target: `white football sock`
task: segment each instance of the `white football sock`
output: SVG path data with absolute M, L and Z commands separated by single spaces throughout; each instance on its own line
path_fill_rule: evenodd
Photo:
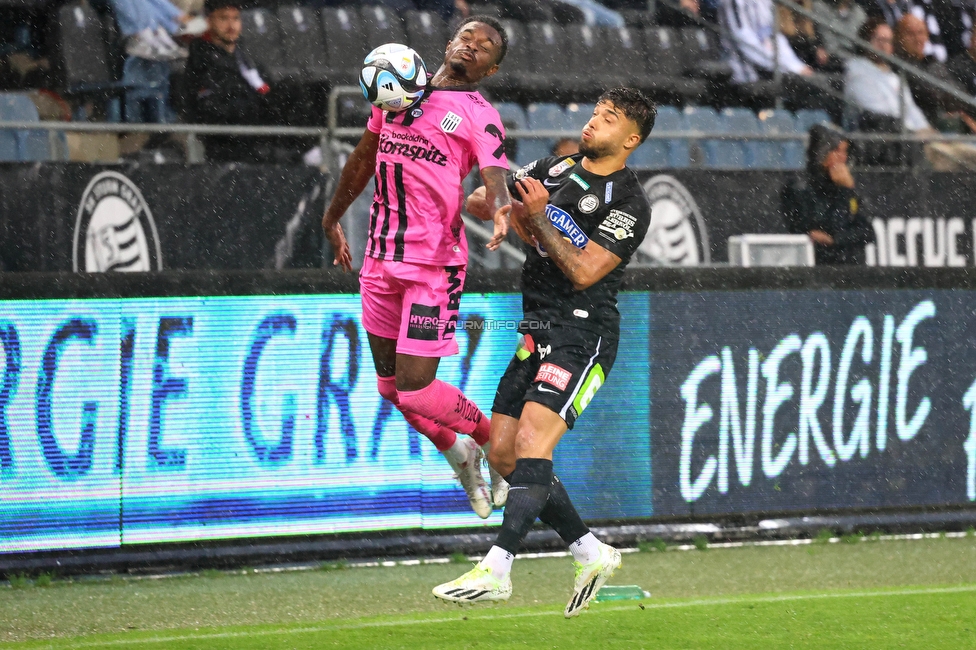
M 442 453 L 454 467 L 459 467 L 469 459 L 469 449 L 467 439 L 459 436 L 453 445 Z
M 590 532 L 570 544 L 570 549 L 576 561 L 584 565 L 598 560 L 600 556 L 600 541 Z
M 482 568 L 486 568 L 490 569 L 492 576 L 498 579 L 504 579 L 511 571 L 515 556 L 511 553 L 497 546 L 492 546 L 484 558 L 479 564 Z

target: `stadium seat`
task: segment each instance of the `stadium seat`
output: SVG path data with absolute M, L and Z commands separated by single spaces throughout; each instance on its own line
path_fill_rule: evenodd
M 528 24 L 526 33 L 531 35 L 527 42 L 531 71 L 521 75 L 520 92 L 527 101 L 541 101 L 572 97 L 575 87 L 572 47 L 565 27 L 549 22 Z
M 758 168 L 775 169 L 798 169 L 803 166 L 804 150 L 803 142 L 797 140 L 792 141 L 757 141 L 753 143 L 754 158 L 753 166 Z M 759 116 L 762 133 L 774 135 L 787 135 L 800 133 L 795 116 L 791 112 L 781 109 L 762 111 Z
M 527 123 L 528 129 L 533 131 L 548 130 L 572 130 L 571 123 L 568 119 L 562 106 L 552 103 L 530 104 L 527 111 Z M 543 157 L 549 156 L 556 139 L 552 138 L 533 138 L 521 140 L 519 147 L 519 162 L 524 164 Z
M 282 48 L 282 35 L 277 15 L 266 9 L 256 8 L 242 12 L 242 39 L 246 45 L 248 53 L 253 57 L 255 62 L 267 76 L 267 81 L 272 84 L 295 81 L 300 81 L 302 74 L 300 67 L 290 66 L 286 63 Z
M 726 83 L 731 79 L 732 73 L 731 67 L 724 59 L 724 55 L 717 41 L 716 35 L 702 28 L 696 27 L 681 28 L 679 37 L 682 67 L 685 75 L 697 78 L 706 79 L 715 83 Z
M 566 129 L 578 133 L 580 132 L 592 116 L 595 109 L 595 104 L 574 104 L 568 104 L 564 112 Z
M 703 80 L 682 77 L 684 70 L 680 59 L 681 55 L 680 40 L 678 35 L 671 27 L 648 27 L 644 31 L 644 60 L 648 63 L 644 70 L 647 76 L 642 78 L 653 82 L 653 87 L 645 88 L 651 95 L 660 101 L 690 103 L 702 103 L 706 95 L 707 87 Z
M 57 9 L 57 18 L 53 28 L 53 65 L 58 87 L 65 96 L 106 101 L 105 110 L 108 121 L 116 122 L 121 120 L 121 97 L 124 91 L 124 85 L 118 81 L 118 75 L 114 68 L 107 37 L 110 30 L 88 3 L 80 1 L 64 5 Z
M 664 143 L 667 167 L 678 168 L 687 168 L 690 163 L 690 148 L 689 141 L 685 138 L 672 138 L 665 140 L 648 140 L 642 147 L 655 142 Z M 683 113 L 674 106 L 660 106 L 653 131 L 662 132 L 682 132 L 688 130 Z
M 612 65 L 607 51 L 610 45 L 605 34 L 606 30 L 588 25 L 572 25 L 567 28 L 567 38 L 571 45 L 572 57 L 574 99 L 583 100 L 595 99 L 605 86 L 626 83 L 627 73 L 623 66 Z
M 796 112 L 797 126 L 800 132 L 808 132 L 813 125 L 820 124 L 830 124 L 832 121 L 829 115 L 825 110 L 819 109 L 801 109 Z
M 282 38 L 282 53 L 285 66 L 301 79 L 305 83 L 323 84 L 327 81 L 329 71 L 326 58 L 326 46 L 319 15 L 312 8 L 299 6 L 279 6 L 278 15 Z
M 326 7 L 321 10 L 321 20 L 327 51 L 328 77 L 333 85 L 357 85 L 363 59 L 369 50 L 364 39 L 360 17 L 357 11 L 351 7 Z
M 483 82 L 483 86 L 498 99 L 512 101 L 521 99 L 520 89 L 524 82 L 525 76 L 531 72 L 534 66 L 529 51 L 527 40 L 523 26 L 515 20 L 502 20 L 501 22 L 508 36 L 508 49 L 506 57 L 497 73 Z
M 521 105 L 513 102 L 498 102 L 493 105 L 498 112 L 505 126 L 506 130 L 518 129 L 523 130 L 528 128 L 528 120 L 525 111 Z
M 405 21 L 407 44 L 416 50 L 424 61 L 429 73 L 434 74 L 443 61 L 445 52 L 445 47 L 449 39 L 448 26 L 440 16 L 428 11 L 407 11 Z
M 732 135 L 751 136 L 760 135 L 760 125 L 756 116 L 751 110 L 743 108 L 727 108 L 722 110 L 720 114 L 721 126 L 728 135 L 721 139 L 703 141 L 702 147 L 705 154 L 706 165 L 710 167 L 731 168 L 751 168 L 754 164 L 753 147 L 755 143 L 745 138 L 733 138 Z
M 406 43 L 406 38 L 403 22 L 400 16 L 389 8 L 381 5 L 369 5 L 361 7 L 361 17 L 367 52 L 381 45 L 388 43 Z
M 22 130 L 2 129 L 0 133 L 0 162 L 35 162 L 52 160 L 49 133 L 45 130 Z M 28 95 L 17 93 L 0 93 L 0 121 L 39 122 L 38 109 Z

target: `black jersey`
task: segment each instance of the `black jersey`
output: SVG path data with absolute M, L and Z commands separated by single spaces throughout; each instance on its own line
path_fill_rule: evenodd
M 636 175 L 627 167 L 604 177 L 583 170 L 581 153 L 566 158 L 543 158 L 520 169 L 509 178 L 509 189 L 516 200 L 519 196 L 514 183 L 519 179 L 530 176 L 542 182 L 550 194 L 546 211 L 551 223 L 570 241 L 579 248 L 584 248 L 590 240 L 618 256 L 622 262 L 592 287 L 577 292 L 570 281 L 540 246 L 528 252 L 521 279 L 525 318 L 581 327 L 615 337 L 619 335 L 619 316 L 616 299 L 624 271 L 634 252 L 643 240 L 650 223 L 650 206 Z

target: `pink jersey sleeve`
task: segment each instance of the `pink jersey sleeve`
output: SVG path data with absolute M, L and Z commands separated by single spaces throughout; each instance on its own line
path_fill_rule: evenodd
M 495 167 L 509 168 L 504 145 L 505 137 L 504 126 L 498 112 L 489 105 L 478 116 L 473 129 L 473 147 L 476 159 L 480 168 Z
M 374 105 L 371 110 L 371 114 L 367 124 L 367 129 L 373 133 L 380 133 L 383 123 L 383 111 Z

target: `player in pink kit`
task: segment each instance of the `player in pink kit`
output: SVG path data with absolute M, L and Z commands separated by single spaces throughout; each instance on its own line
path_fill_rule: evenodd
M 430 80 L 423 102 L 403 112 L 386 112 L 374 107 L 364 134 L 340 175 L 338 187 L 323 219 L 323 228 L 335 254 L 334 264 L 352 271 L 351 253 L 338 220 L 375 175 L 376 188 L 371 209 L 365 261 L 360 273 L 363 319 L 375 365 L 379 393 L 395 405 L 410 424 L 433 442 L 456 472 L 476 514 L 485 519 L 491 514 L 493 503 L 504 504 L 508 485 L 492 471 L 492 495 L 485 484 L 480 465 L 487 450 L 490 420 L 455 387 L 435 378 L 440 358 L 458 353 L 455 331 L 466 272 L 467 248 L 460 211 L 463 201 L 462 181 L 476 164 L 480 167 L 495 229 L 487 248 L 496 250 L 507 233 L 511 200 L 506 185 L 507 163 L 501 119 L 495 109 L 475 90 L 478 82 L 495 73 L 506 52 L 507 38 L 501 25 L 491 17 L 466 18 L 447 45 L 444 62 Z M 471 437 L 458 438 L 458 431 Z

